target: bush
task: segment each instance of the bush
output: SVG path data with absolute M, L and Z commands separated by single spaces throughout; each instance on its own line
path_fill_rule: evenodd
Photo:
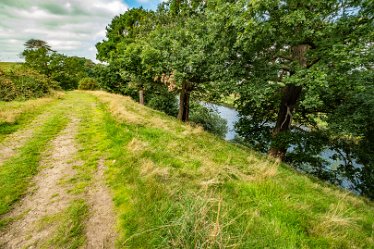
M 148 106 L 152 108 L 163 112 L 171 116 L 177 116 L 178 111 L 178 107 L 175 96 L 173 95 L 162 95 L 158 96 L 155 96 L 149 100 L 151 101 L 148 102 Z
M 84 78 L 79 81 L 78 89 L 83 90 L 94 90 L 98 89 L 98 84 L 96 80 L 96 79 L 88 77 Z
M 191 105 L 190 118 L 190 122 L 200 125 L 207 131 L 208 131 L 218 136 L 223 137 L 224 137 L 227 132 L 228 127 L 227 126 L 227 121 L 219 116 L 215 111 L 201 105 L 197 103 L 192 103 Z
M 37 98 L 42 97 L 50 93 L 51 89 L 56 87 L 54 82 L 49 81 L 47 77 L 36 72 L 32 70 L 28 70 L 22 67 L 17 69 L 16 71 L 2 72 L 0 74 L 0 101 L 26 100 L 32 98 Z

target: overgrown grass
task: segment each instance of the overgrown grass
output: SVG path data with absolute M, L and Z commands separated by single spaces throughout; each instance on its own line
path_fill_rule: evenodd
M 23 65 L 22 63 L 12 62 L 0 62 L 0 70 L 4 72 L 4 73 L 8 73 L 12 71 L 20 69 Z
M 0 215 L 9 211 L 13 203 L 23 195 L 29 185 L 31 177 L 37 173 L 41 155 L 48 143 L 57 133 L 63 129 L 67 122 L 66 116 L 59 112 L 54 115 L 41 126 L 37 130 L 34 135 L 19 152 L 19 154 L 5 162 L 0 168 Z
M 120 219 L 120 230 L 119 247 L 124 248 L 370 248 L 374 243 L 373 225 L 374 221 L 374 205 L 364 198 L 356 197 L 345 191 L 297 173 L 285 165 L 280 165 L 254 152 L 226 142 L 198 129 L 180 123 L 162 114 L 141 106 L 124 97 L 97 92 L 93 94 L 107 106 L 109 113 L 104 118 L 103 123 L 109 144 L 107 151 L 109 156 L 107 176 L 114 193 L 114 199 Z
M 58 227 L 56 231 L 53 235 L 47 242 L 40 246 L 40 248 L 50 248 L 73 249 L 80 248 L 84 244 L 85 240 L 85 234 L 84 225 L 86 220 L 88 216 L 88 207 L 86 201 L 83 199 L 78 199 L 73 201 L 67 209 L 55 216 L 46 221 L 47 225 L 48 224 L 58 223 Z
M 36 116 L 52 106 L 58 102 L 58 99 L 63 99 L 63 93 L 59 92 L 55 92 L 52 96 L 45 98 L 41 98 L 33 100 L 24 101 L 20 101 L 4 102 L 0 101 L 0 143 L 8 135 L 28 125 Z

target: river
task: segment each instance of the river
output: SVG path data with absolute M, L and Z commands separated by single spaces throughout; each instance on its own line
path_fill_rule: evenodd
M 227 132 L 225 136 L 225 140 L 230 141 L 234 139 L 238 135 L 235 129 L 235 125 L 239 120 L 240 117 L 239 112 L 232 108 L 221 105 L 209 103 L 201 103 L 205 106 L 217 112 L 221 118 L 226 119 L 228 128 Z M 338 159 L 333 161 L 332 157 L 335 152 L 332 150 L 327 148 L 319 154 L 320 157 L 328 162 L 328 166 L 324 169 L 327 171 L 333 171 L 337 169 L 337 165 L 339 165 L 342 163 Z M 341 182 L 340 185 L 342 187 L 350 190 L 357 194 L 360 193 L 356 190 L 352 190 L 356 188 L 355 187 L 354 183 L 344 176 L 338 175 Z M 353 159 L 353 166 L 356 168 L 360 168 L 363 166 L 359 164 Z M 303 172 L 308 172 L 308 165 L 303 165 L 299 168 L 303 168 Z M 287 150 L 292 153 L 292 146 Z
M 220 105 L 209 103 L 203 103 L 204 105 L 205 106 L 211 109 L 216 111 L 220 116 L 222 118 L 226 120 L 227 122 L 228 129 L 225 136 L 225 140 L 229 141 L 234 139 L 237 134 L 235 130 L 235 125 L 239 120 L 239 113 L 235 109 L 227 107 Z

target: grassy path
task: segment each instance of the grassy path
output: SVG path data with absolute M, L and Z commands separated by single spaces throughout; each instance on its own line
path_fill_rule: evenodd
M 36 248 L 298 248 L 374 248 L 374 206 L 372 202 L 311 178 L 301 175 L 284 165 L 279 165 L 256 153 L 228 143 L 205 132 L 200 128 L 183 124 L 168 116 L 137 104 L 126 97 L 100 92 L 75 92 L 67 93 L 55 103 L 43 109 L 44 113 L 34 119 L 39 121 L 38 125 L 21 128 L 15 133 L 5 135 L 4 141 L 29 129 L 28 135 L 11 155 L 4 157 L 0 172 L 0 248 L 21 248 L 29 246 Z
M 69 93 L 65 98 L 55 105 L 47 108 L 45 112 L 36 119 L 41 126 L 34 125 L 27 127 L 28 137 L 23 136 L 25 144 L 20 146 L 19 152 L 9 156 L 0 169 L 0 173 L 3 177 L 0 181 L 0 200 L 1 214 L 0 248 L 7 248 L 77 248 L 81 246 L 88 248 L 97 248 L 98 244 L 114 246 L 115 233 L 114 229 L 115 221 L 110 194 L 105 185 L 103 178 L 103 168 L 102 159 L 100 169 L 98 159 L 102 157 L 102 152 L 95 150 L 97 135 L 94 130 L 97 124 L 92 121 L 99 110 L 93 97 L 76 93 Z M 107 212 L 106 216 L 100 217 L 97 212 Z M 19 132 L 15 132 L 6 138 L 14 137 Z M 101 237 L 94 235 L 108 234 L 108 236 Z M 20 134 L 24 134 L 25 130 L 19 130 Z
M 33 232 L 36 230 L 35 224 L 46 216 L 53 216 L 65 209 L 72 200 L 72 196 L 68 194 L 68 186 L 60 184 L 62 180 L 71 178 L 74 174 L 73 166 L 80 162 L 71 163 L 71 159 L 75 156 L 77 149 L 74 143 L 74 139 L 79 121 L 73 117 L 63 131 L 55 138 L 51 142 L 48 149 L 44 154 L 40 163 L 41 170 L 33 180 L 33 188 L 29 190 L 29 193 L 13 211 L 9 215 L 9 217 L 21 217 L 10 225 L 3 237 L 3 243 L 5 242 L 6 246 L 12 248 L 20 248 L 33 246 L 36 247 L 39 243 L 53 234 L 54 227 L 50 226 L 46 229 L 39 229 L 38 233 Z
M 6 137 L 9 139 L 9 135 L 15 132 L 24 128 L 29 129 L 28 127 L 35 117 L 44 112 L 49 108 L 51 108 L 60 101 L 58 100 L 64 97 L 64 93 L 56 93 L 50 97 L 31 100 L 21 102 L 17 101 L 11 102 L 0 102 L 0 145 Z

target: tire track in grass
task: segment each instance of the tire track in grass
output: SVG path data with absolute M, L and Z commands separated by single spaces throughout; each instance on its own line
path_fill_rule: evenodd
M 24 198 L 19 205 L 11 213 L 6 216 L 11 217 L 22 217 L 14 221 L 1 235 L 3 244 L 1 248 L 21 248 L 31 246 L 37 246 L 39 242 L 43 242 L 56 230 L 56 226 L 47 226 L 42 229 L 38 228 L 38 223 L 43 217 L 56 215 L 68 207 L 74 197 L 68 193 L 69 185 L 65 184 L 60 184 L 62 180 L 72 177 L 75 173 L 73 167 L 78 163 L 70 161 L 78 151 L 75 145 L 75 137 L 79 120 L 73 117 L 68 125 L 51 143 L 51 149 L 43 155 L 45 157 L 40 161 L 40 166 L 44 167 L 38 175 L 34 179 L 35 188 L 30 191 L 31 193 Z
M 117 237 L 116 228 L 116 217 L 110 189 L 106 186 L 104 172 L 106 168 L 103 154 L 107 151 L 108 142 L 104 127 L 104 112 L 102 104 L 98 104 L 97 99 L 91 95 L 82 95 L 80 99 L 89 101 L 88 106 L 84 109 L 86 110 L 82 118 L 82 125 L 78 139 L 81 147 L 80 156 L 85 162 L 84 172 L 79 172 L 90 175 L 90 180 L 87 184 L 85 195 L 88 207 L 88 216 L 85 225 L 85 234 L 86 240 L 83 248 L 93 249 L 94 248 L 114 248 Z
M 4 225 L 4 221 L 2 215 L 8 212 L 12 208 L 12 204 L 21 198 L 25 193 L 30 184 L 29 185 L 30 180 L 38 171 L 39 162 L 41 158 L 41 155 L 46 148 L 49 141 L 65 127 L 68 120 L 63 113 L 57 113 L 51 118 L 45 122 L 45 124 L 36 131 L 34 136 L 27 142 L 25 146 L 21 148 L 18 154 L 4 163 L 0 168 L 0 228 Z
M 82 162 L 82 166 L 76 167 L 76 173 L 71 180 L 73 187 L 72 192 L 78 199 L 73 201 L 70 207 L 64 211 L 58 219 L 58 227 L 51 239 L 42 244 L 42 248 L 114 248 L 114 246 L 117 235 L 115 231 L 116 217 L 110 192 L 105 185 L 104 172 L 105 169 L 103 157 L 107 147 L 105 133 L 103 129 L 103 110 L 99 104 L 98 106 L 95 98 L 80 91 L 69 93 L 73 102 L 79 101 L 79 105 L 74 105 L 74 111 L 81 119 L 79 130 L 77 136 L 77 141 L 79 149 L 77 156 Z
M 87 242 L 85 248 L 89 249 L 102 248 L 114 248 L 115 240 L 117 236 L 115 230 L 116 218 L 114 212 L 114 206 L 111 195 L 108 189 L 105 184 L 104 173 L 105 167 L 103 158 L 99 162 L 97 172 L 94 178 L 94 182 L 88 192 L 88 201 L 90 208 L 90 215 L 87 222 L 86 226 L 86 230 Z
M 51 115 L 51 107 L 50 107 L 42 113 L 36 116 L 30 124 L 23 128 L 14 132 L 7 136 L 5 138 L 0 144 L 0 166 L 7 160 L 14 156 L 27 142 L 35 133 L 36 129 L 42 125 Z

